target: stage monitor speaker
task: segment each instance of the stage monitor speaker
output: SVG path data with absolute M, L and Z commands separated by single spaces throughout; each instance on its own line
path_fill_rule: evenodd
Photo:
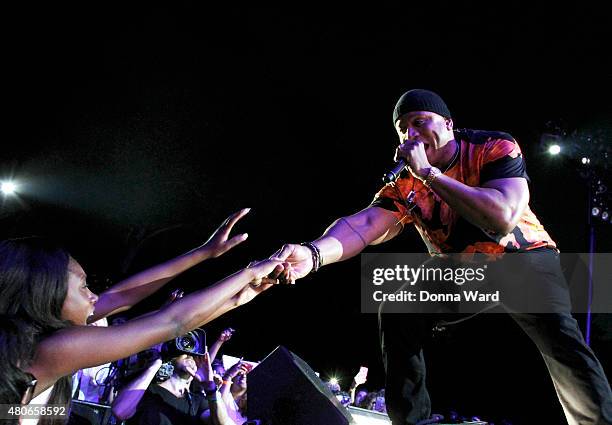
M 73 399 L 71 403 L 70 415 L 68 425 L 107 425 L 112 415 L 110 406 Z
M 391 425 L 391 421 L 387 415 L 376 411 L 359 408 L 353 406 L 349 406 L 348 409 L 352 416 L 354 421 L 354 425 Z
M 256 420 L 260 423 L 274 425 L 347 425 L 355 422 L 350 413 L 308 365 L 299 357 L 280 345 L 272 352 L 256 367 L 249 373 L 247 415 L 250 420 Z

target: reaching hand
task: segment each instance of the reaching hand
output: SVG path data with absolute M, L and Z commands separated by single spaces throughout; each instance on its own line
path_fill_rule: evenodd
M 220 334 L 219 339 L 222 342 L 226 342 L 231 339 L 232 336 L 235 329 L 229 328 L 227 329 L 226 329 Z
M 250 211 L 250 207 L 239 211 L 229 216 L 215 231 L 203 246 L 203 248 L 207 249 L 210 253 L 211 258 L 216 258 L 233 248 L 247 239 L 248 234 L 244 233 L 236 236 L 228 240 L 229 235 L 234 225 L 244 216 Z
M 284 270 L 284 264 L 280 259 L 272 257 L 269 259 L 251 262 L 246 268 L 252 272 L 252 279 L 250 285 L 254 288 L 256 288 L 263 284 L 271 284 L 276 283 L 276 278 L 272 276 L 277 276 Z
M 274 259 L 269 259 L 256 262 L 251 262 L 246 269 L 251 271 L 252 275 L 250 283 L 248 284 L 234 296 L 233 300 L 236 305 L 242 305 L 250 301 L 262 292 L 270 288 L 273 284 L 277 283 L 276 279 L 271 279 L 266 276 L 272 274 L 277 274 L 281 272 L 283 268 L 281 261 Z
M 281 273 L 277 274 L 273 274 L 269 276 L 270 278 L 279 279 L 281 283 L 286 283 L 293 284 L 297 280 L 309 274 L 313 267 L 313 262 L 312 251 L 308 248 L 304 246 L 295 244 L 285 244 L 281 249 L 274 254 L 272 258 L 277 258 L 285 262 L 283 264 L 284 267 Z
M 361 367 L 359 371 L 355 376 L 353 380 L 356 385 L 355 386 L 361 385 L 365 383 L 367 379 L 368 368 L 364 367 Z

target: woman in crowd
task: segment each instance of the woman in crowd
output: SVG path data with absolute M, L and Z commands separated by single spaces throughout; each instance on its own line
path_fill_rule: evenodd
M 28 404 L 34 396 L 34 403 L 63 404 L 69 402 L 71 390 L 71 374 L 78 370 L 124 358 L 156 344 L 182 335 L 247 302 L 272 285 L 265 277 L 271 273 L 282 269 L 281 261 L 270 259 L 255 263 L 208 287 L 193 293 L 155 312 L 117 326 L 107 327 L 86 326 L 88 322 L 124 310 L 153 292 L 179 273 L 207 258 L 216 257 L 246 239 L 246 234 L 227 239 L 232 227 L 248 210 L 244 210 L 229 217 L 203 246 L 175 259 L 141 273 L 107 290 L 99 297 L 88 289 L 84 270 L 67 252 L 49 240 L 38 238 L 15 239 L 0 242 L 0 314 L 14 315 L 25 322 L 32 341 L 32 355 L 24 355 L 21 350 L 13 350 L 24 356 L 12 362 L 32 377 L 31 381 L 24 387 L 22 378 L 18 383 L 21 403 Z

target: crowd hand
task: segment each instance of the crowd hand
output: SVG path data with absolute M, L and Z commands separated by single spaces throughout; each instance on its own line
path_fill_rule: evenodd
M 223 380 L 222 376 L 216 373 L 213 373 L 213 378 L 212 378 L 217 387 L 218 388 L 222 386 L 223 384 Z
M 248 364 L 241 360 L 237 362 L 227 370 L 224 376 L 224 379 L 232 379 L 236 377 L 237 375 L 242 374 L 246 374 L 250 371 Z
M 356 386 L 364 384 L 367 380 L 367 369 L 362 368 L 355 376 L 353 380 Z
M 250 262 L 246 269 L 251 271 L 252 275 L 250 282 L 244 288 L 239 291 L 233 299 L 236 305 L 242 305 L 250 301 L 262 292 L 268 289 L 279 282 L 275 279 L 268 278 L 268 275 L 275 273 L 276 270 L 282 270 L 283 266 L 280 260 L 274 259 L 268 259 L 257 262 Z
M 228 238 L 233 227 L 238 221 L 250 211 L 250 208 L 245 208 L 229 216 L 215 231 L 208 240 L 201 248 L 207 250 L 210 254 L 210 258 L 217 258 L 234 247 L 247 239 L 248 235 L 247 233 L 237 235 L 228 240 Z
M 226 342 L 231 339 L 232 336 L 235 329 L 229 328 L 227 329 L 226 329 L 221 333 L 219 337 L 219 341 L 224 342 Z
M 294 284 L 296 280 L 304 277 L 310 273 L 313 267 L 313 262 L 312 251 L 308 248 L 304 246 L 296 244 L 285 244 L 282 248 L 275 253 L 271 258 L 276 258 L 283 261 L 283 266 L 282 270 L 275 269 L 273 273 L 268 276 L 269 279 L 277 279 L 280 284 Z
M 267 286 L 266 289 L 272 285 L 278 283 L 276 278 L 272 276 L 277 276 L 284 270 L 285 265 L 279 258 L 271 257 L 268 259 L 250 262 L 247 267 L 253 275 L 249 286 L 252 288 L 257 288 L 261 286 Z
M 194 358 L 197 367 L 197 371 L 195 377 L 198 381 L 205 384 L 213 381 L 213 372 L 209 354 L 207 350 L 202 356 L 195 356 Z
M 422 181 L 425 180 L 431 167 L 425 151 L 425 146 L 423 142 L 417 139 L 418 140 L 402 140 L 400 145 L 397 147 L 394 160 L 397 161 L 401 158 L 405 159 L 410 170 L 414 177 Z

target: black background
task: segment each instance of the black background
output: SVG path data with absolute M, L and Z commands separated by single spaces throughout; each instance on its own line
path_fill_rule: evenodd
M 505 6 L 449 3 L 357 6 L 213 7 L 197 2 L 178 2 L 159 8 L 146 3 L 27 5 L 6 9 L 3 42 L 5 123 L 0 168 L 1 176 L 21 181 L 20 199 L 5 199 L 0 212 L 2 237 L 43 232 L 64 240 L 100 289 L 106 279 L 115 280 L 200 244 L 228 214 L 244 207 L 254 208 L 235 230 L 250 233 L 248 241 L 223 257 L 185 273 L 135 313 L 159 304 L 171 289 L 179 286 L 191 292 L 277 250 L 284 243 L 314 239 L 336 218 L 367 206 L 392 160 L 396 139 L 391 121 L 394 102 L 408 88 L 428 88 L 443 95 L 458 127 L 508 131 L 522 144 L 532 182 L 530 205 L 563 251 L 587 252 L 588 245 L 586 188 L 575 168 L 581 153 L 552 159 L 542 154 L 541 135 L 552 123 L 578 133 L 585 153 L 607 143 L 611 134 L 609 17 L 593 3 L 564 6 L 516 2 Z M 361 364 L 371 367 L 367 387 L 375 391 L 383 386 L 375 317 L 359 313 L 359 262 L 358 257 L 301 280 L 294 288 L 278 288 L 207 326 L 210 339 L 228 325 L 238 330 L 224 352 L 258 361 L 282 343 L 326 377 L 337 373 L 345 389 Z M 565 423 L 548 375 L 536 348 L 507 317 L 488 315 L 451 330 L 431 344 L 429 378 L 435 412 L 453 407 L 467 415 L 495 418 L 510 417 L 518 423 Z M 369 251 L 422 252 L 425 246 L 410 228 L 392 242 Z M 609 371 L 610 336 L 609 321 L 597 316 L 593 343 Z M 610 251 L 610 224 L 596 227 L 598 252 Z M 600 139 L 586 141 L 592 133 Z

